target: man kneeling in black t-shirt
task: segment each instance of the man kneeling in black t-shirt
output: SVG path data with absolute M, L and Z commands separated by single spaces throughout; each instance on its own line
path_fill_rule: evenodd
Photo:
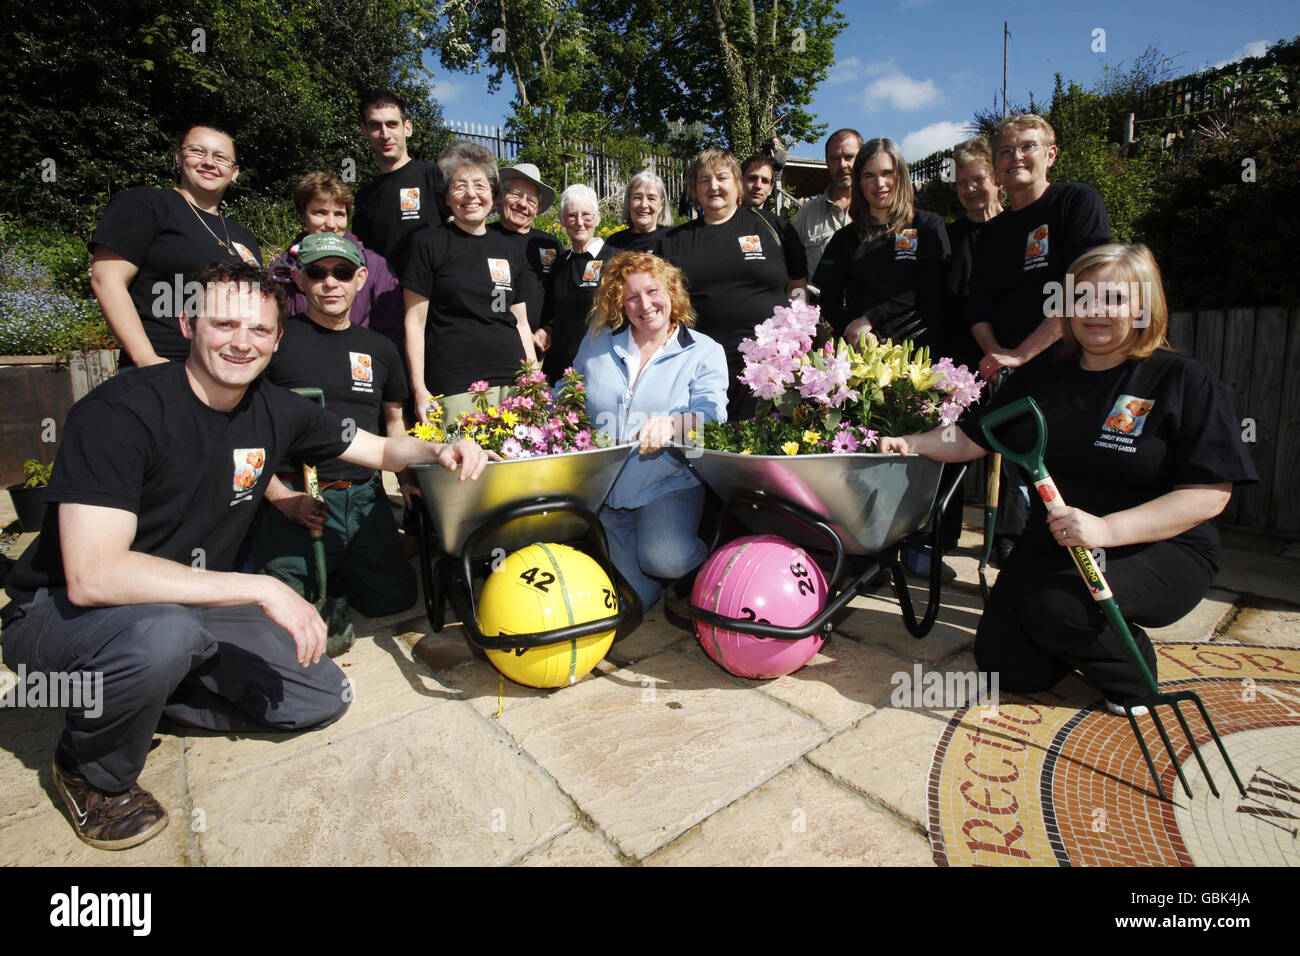
M 321 531 L 327 564 L 329 605 L 325 620 L 335 622 L 326 651 L 332 656 L 350 647 L 354 637 L 346 606 L 350 605 L 367 618 L 402 612 L 417 600 L 415 573 L 405 560 L 401 540 L 379 472 L 335 459 L 317 469 L 324 504 L 305 494 L 296 461 L 273 463 L 279 472 L 267 490 L 267 507 L 254 537 L 254 566 L 283 580 L 309 600 L 318 587 L 311 532 Z M 396 346 L 384 335 L 350 323 L 351 306 L 368 279 L 361 253 L 346 237 L 320 233 L 303 238 L 293 279 L 306 296 L 306 313 L 288 319 L 283 338 L 265 375 L 268 381 L 287 388 L 321 387 L 326 405 L 354 427 L 395 437 L 406 434 L 401 408 L 410 393 Z
M 191 351 L 185 363 L 165 363 L 123 374 L 98 387 L 70 410 L 46 498 L 50 506 L 41 532 L 5 582 L 12 602 L 0 611 L 5 662 L 32 671 L 91 676 L 100 689 L 83 708 L 69 707 L 53 764 L 53 779 L 81 840 L 102 849 L 122 849 L 145 842 L 166 827 L 168 813 L 138 782 L 160 717 L 213 731 L 300 731 L 324 726 L 341 717 L 352 695 L 340 670 L 324 654 L 327 628 L 311 605 L 274 577 L 229 572 L 276 462 L 287 454 L 314 463 L 338 457 L 370 468 L 400 469 L 413 462 L 436 462 L 476 478 L 487 459 L 477 445 L 435 446 L 410 438 L 384 439 L 363 430 L 346 436 L 339 416 L 259 378 L 279 341 L 286 303 L 282 290 L 261 268 L 241 263 L 214 263 L 197 274 L 204 292 L 196 315 L 179 317 Z

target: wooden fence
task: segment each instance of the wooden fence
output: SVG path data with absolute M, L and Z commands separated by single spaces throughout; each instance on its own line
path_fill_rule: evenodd
M 569 166 L 569 184 L 582 182 L 592 187 L 600 198 L 621 200 L 627 179 L 614 159 L 602 152 L 598 144 L 579 143 L 569 146 L 568 151 L 573 158 Z M 446 120 L 443 125 L 460 139 L 472 141 L 488 149 L 497 159 L 512 163 L 517 160 L 523 145 L 522 141 L 511 137 L 505 126 Z M 643 168 L 653 169 L 663 180 L 667 188 L 670 202 L 674 201 L 680 190 L 686 163 L 681 158 L 651 152 L 643 158 Z M 552 184 L 562 189 L 562 183 Z
M 1176 312 L 1170 315 L 1169 341 L 1174 348 L 1194 355 L 1224 383 L 1260 479 L 1258 484 L 1236 489 L 1225 512 L 1218 519 L 1219 524 L 1275 533 L 1292 538 L 1300 537 L 1300 483 L 1295 476 L 1300 467 L 1300 311 L 1266 307 Z M 983 466 L 969 468 L 963 491 L 967 503 L 984 504 Z

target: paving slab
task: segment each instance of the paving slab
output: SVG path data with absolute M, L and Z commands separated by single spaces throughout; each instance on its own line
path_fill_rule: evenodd
M 893 654 L 850 640 L 834 637 L 804 667 L 792 674 L 770 681 L 748 681 L 750 686 L 803 712 L 832 730 L 838 731 L 861 719 L 887 698 L 893 686 L 893 676 L 909 666 Z
M 185 738 L 191 788 L 201 789 L 254 768 L 309 750 L 362 729 L 434 704 L 459 699 L 459 692 L 443 685 L 420 664 L 410 659 L 408 646 L 385 634 L 377 637 L 361 637 L 347 653 L 335 659 L 351 684 L 352 704 L 340 720 L 321 730 L 298 734 L 268 733 L 247 733 L 235 735 L 202 734 L 197 731 Z
M 706 659 L 668 650 L 638 664 L 574 686 L 538 705 L 509 709 L 500 723 L 628 857 L 642 858 L 713 812 L 749 791 L 825 737 L 825 731 L 809 718 L 763 695 L 749 691 Z
M 834 866 L 857 865 L 886 866 L 924 866 L 932 862 L 929 843 L 920 833 L 823 776 L 801 761 L 783 772 L 763 786 L 716 813 L 649 858 L 647 865 L 730 866 Z
M 665 615 L 664 604 L 661 599 L 644 617 L 642 621 L 630 634 L 615 642 L 607 658 L 621 666 L 629 665 L 684 641 L 695 641 L 694 633 L 682 629 L 669 621 Z
M 207 828 L 198 836 L 203 858 L 207 865 L 485 865 L 504 862 L 576 818 L 569 803 L 503 735 L 462 703 L 425 709 L 289 759 L 193 793 L 194 807 L 203 811 Z
M 904 627 L 900 606 L 892 590 L 886 593 L 860 596 L 851 602 L 851 613 L 836 625 L 836 632 L 866 643 L 888 648 L 906 658 L 934 662 L 942 660 L 970 646 L 982 611 L 982 603 L 978 594 L 946 587 L 942 592 L 940 609 L 931 631 L 922 639 L 914 638 Z M 909 587 L 914 613 L 922 614 L 926 591 L 917 587 Z
M 574 826 L 544 846 L 530 853 L 515 865 L 527 867 L 538 867 L 561 866 L 574 867 L 619 866 L 620 862 L 605 843 L 597 836 L 579 826 Z
M 854 788 L 868 794 L 873 801 L 906 819 L 913 826 L 924 832 L 928 828 L 927 779 L 932 756 L 940 735 L 955 711 L 941 708 L 900 708 L 889 706 L 877 710 L 850 730 L 840 734 L 806 755 L 809 762 Z
M 50 800 L 59 802 L 44 811 L 29 815 L 0 826 L 0 860 L 7 866 L 171 866 L 190 865 L 189 840 L 192 817 L 183 805 L 180 767 L 175 763 L 155 771 L 148 764 L 139 782 L 168 810 L 170 822 L 162 833 L 140 846 L 121 851 L 106 851 L 89 846 L 78 839 L 52 783 L 52 771 L 47 766 L 41 778 L 48 784 Z
M 1242 609 L 1223 635 L 1224 640 L 1256 644 L 1274 644 L 1290 646 L 1300 646 L 1300 606 L 1282 601 L 1256 600 L 1249 606 Z
M 1225 548 L 1221 556 L 1221 571 L 1213 578 L 1213 586 L 1224 590 L 1284 601 L 1295 601 L 1297 596 L 1296 581 L 1300 580 L 1300 560 L 1287 559 L 1269 550 L 1248 550 Z

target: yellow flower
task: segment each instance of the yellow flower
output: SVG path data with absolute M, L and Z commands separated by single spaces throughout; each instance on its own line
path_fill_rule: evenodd
M 437 430 L 433 425 L 421 422 L 414 425 L 409 433 L 415 437 L 424 441 L 431 442 L 436 442 L 440 440 L 437 436 Z
M 802 439 L 806 444 L 813 444 L 821 439 L 821 433 L 810 429 L 803 432 Z
M 501 411 L 500 416 L 503 423 L 511 429 L 519 423 L 519 417 L 517 413 L 508 409 Z
M 752 449 L 748 448 L 743 448 L 738 454 L 745 455 L 752 455 Z
M 696 441 L 698 437 L 696 429 L 691 429 L 688 434 L 688 439 L 691 441 Z
M 792 456 L 798 454 L 800 446 L 798 442 L 793 441 L 789 441 L 780 446 L 784 454 Z

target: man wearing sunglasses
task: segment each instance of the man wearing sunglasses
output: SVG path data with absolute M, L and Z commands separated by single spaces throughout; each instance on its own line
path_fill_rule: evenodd
M 409 608 L 417 598 L 415 574 L 404 558 L 401 539 L 386 496 L 380 471 L 335 459 L 321 464 L 316 471 L 325 502 L 319 503 L 305 493 L 300 466 L 288 460 L 273 464 L 277 473 L 266 493 L 268 503 L 254 540 L 254 566 L 282 580 L 300 594 L 314 601 L 319 596 L 311 532 L 322 531 L 328 572 L 326 620 L 334 622 L 326 653 L 341 654 L 354 642 L 347 606 L 368 617 L 384 616 Z M 320 387 L 326 406 L 342 418 L 346 428 L 401 437 L 405 432 L 401 406 L 410 393 L 397 349 L 387 337 L 350 321 L 351 307 L 369 277 L 360 250 L 348 239 L 330 232 L 305 236 L 299 247 L 295 283 L 305 294 L 306 312 L 287 321 L 284 336 L 266 374 L 271 382 L 288 388 Z

